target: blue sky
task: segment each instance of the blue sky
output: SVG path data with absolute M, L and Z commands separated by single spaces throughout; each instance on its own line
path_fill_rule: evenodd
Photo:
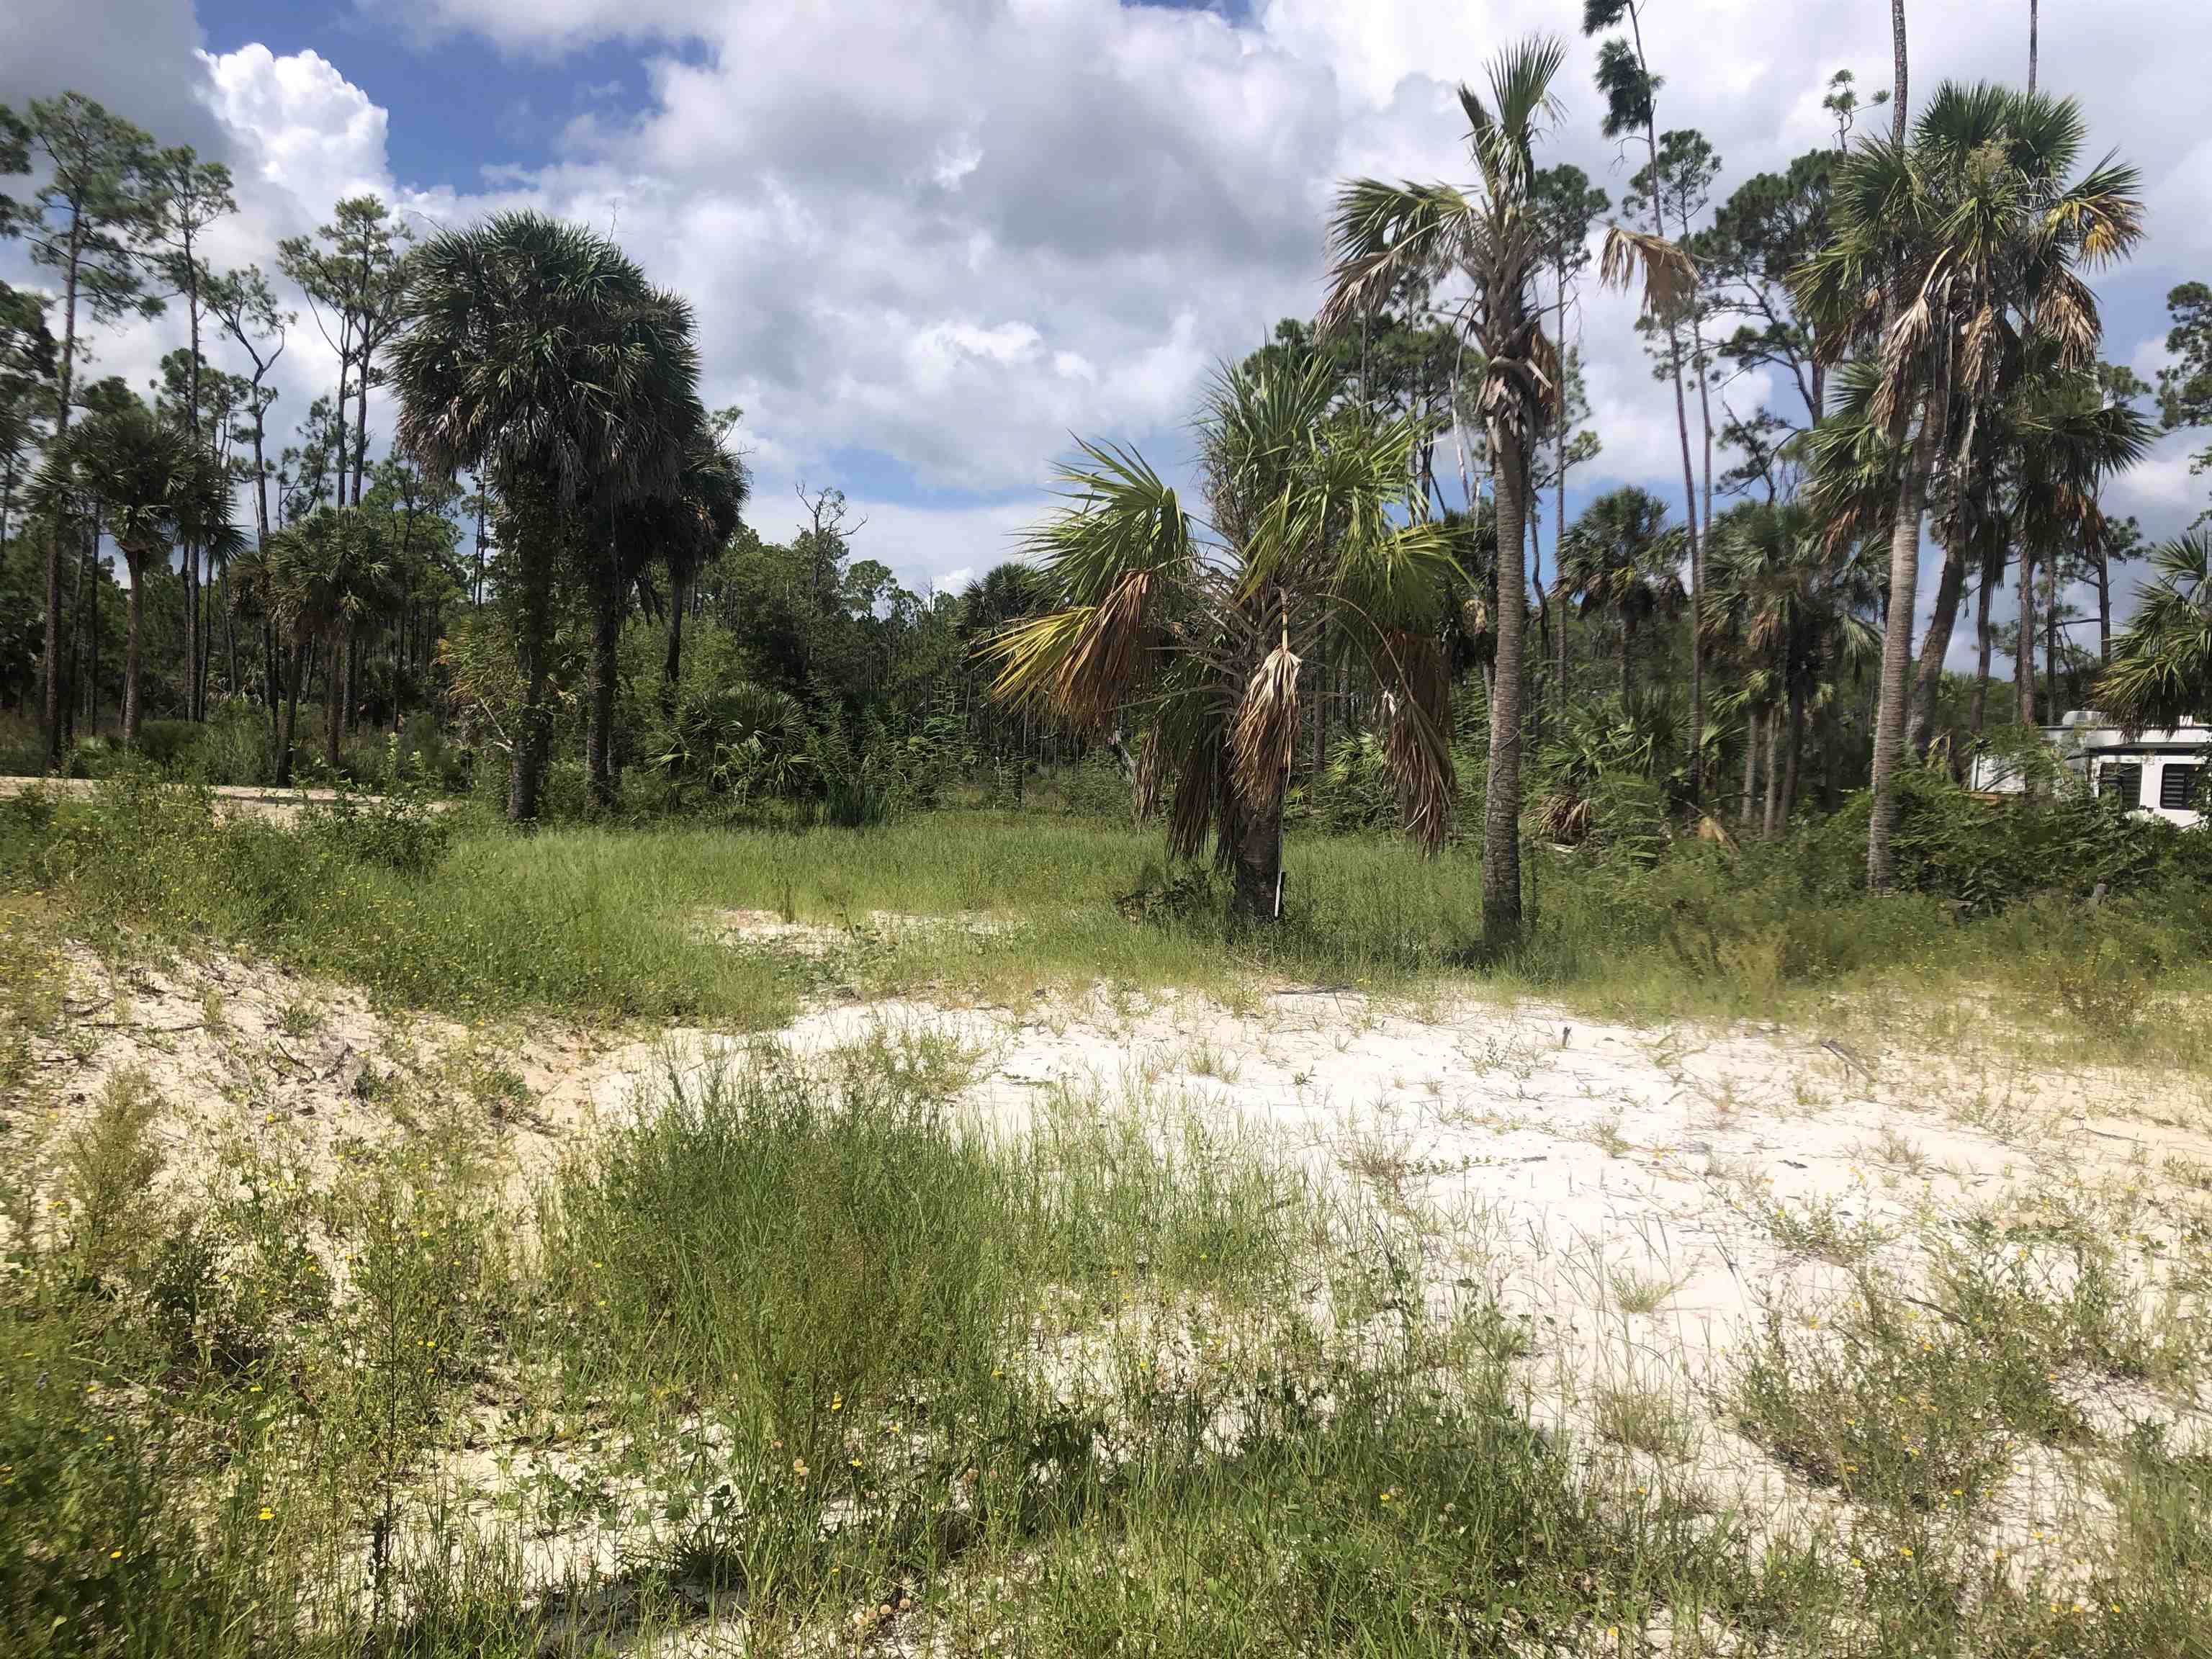
M 234 263 L 319 221 L 340 191 L 376 188 L 426 225 L 527 203 L 605 228 L 699 307 L 710 402 L 743 404 L 762 533 L 788 533 L 799 486 L 840 485 L 870 517 L 859 549 L 915 583 L 954 580 L 996 562 L 1046 504 L 1051 465 L 1074 433 L 1139 445 L 1172 472 L 1188 460 L 1187 419 L 1208 369 L 1318 301 L 1328 193 L 1346 175 L 1462 177 L 1454 82 L 1531 28 L 1570 32 L 1581 9 L 1568 0 L 1255 0 L 1225 9 L 1057 0 L 14 0 L 0 100 L 74 86 L 234 166 L 244 210 L 228 233 Z M 2110 357 L 2154 371 L 2167 287 L 2212 273 L 2212 145 L 2196 131 L 2212 9 L 2156 0 L 2044 6 L 2045 78 L 2081 99 L 2093 133 L 2145 167 L 2152 237 L 2132 268 L 2104 278 Z M 1723 191 L 1823 141 L 1826 78 L 1850 66 L 1867 89 L 1888 83 L 1887 9 L 1863 0 L 1655 0 L 1650 9 L 1664 125 L 1698 125 L 1726 158 Z M 1624 481 L 1680 496 L 1671 396 L 1648 374 L 1625 300 L 1591 294 L 1579 324 L 1604 454 L 1580 477 L 1570 507 Z M 1914 87 L 1922 98 L 1943 76 L 2016 78 L 2025 65 L 2024 5 L 1916 6 Z M 1590 44 L 1574 39 L 1549 159 L 1573 161 L 1617 198 L 1631 166 L 1597 133 Z M 2178 437 L 2112 495 L 2157 534 L 2179 528 L 2208 499 Z M 328 374 L 319 341 L 297 333 L 278 415 L 295 417 Z M 102 340 L 104 361 L 123 370 L 174 344 L 169 321 Z M 1739 407 L 1760 401 L 1757 385 L 1730 389 Z

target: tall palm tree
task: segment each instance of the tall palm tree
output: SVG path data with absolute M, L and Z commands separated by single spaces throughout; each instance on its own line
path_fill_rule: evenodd
M 2150 556 L 2156 579 L 2142 592 L 2135 620 L 2115 639 L 2112 659 L 2097 690 L 2098 705 L 2116 718 L 2133 725 L 2171 727 L 2187 719 L 2212 719 L 2212 532 L 2197 528 L 2154 550 Z
M 1029 534 L 1026 550 L 1056 600 L 1056 609 L 1006 627 L 983 647 L 1000 665 L 996 694 L 1024 706 L 1041 706 L 1082 732 L 1105 732 L 1127 711 L 1148 720 L 1178 775 L 1167 829 L 1173 856 L 1195 857 L 1212 836 L 1242 917 L 1264 922 L 1281 914 L 1281 810 L 1298 731 L 1300 663 L 1322 634 L 1371 673 L 1382 693 L 1387 745 L 1407 831 L 1431 851 L 1443 843 L 1453 789 L 1447 678 L 1431 623 L 1453 568 L 1442 527 L 1415 516 L 1414 458 L 1426 428 L 1409 414 L 1382 421 L 1361 410 L 1332 410 L 1339 379 L 1326 358 L 1253 362 L 1220 373 L 1200 422 L 1208 517 L 1202 524 L 1138 453 L 1084 442 L 1079 460 L 1062 471 L 1069 505 Z
M 1818 530 L 1810 509 L 1798 503 L 1748 505 L 1725 516 L 1715 528 L 1715 563 L 1698 625 L 1713 643 L 1734 642 L 1786 708 L 1786 726 L 1771 726 L 1764 830 L 1771 837 L 1786 825 L 1795 805 L 1808 712 L 1826 683 L 1870 665 L 1877 658 L 1877 635 L 1864 617 L 1875 599 L 1872 574 L 1851 550 L 1837 550 Z
M 161 418 L 137 398 L 102 407 L 77 423 L 55 456 L 61 483 L 91 502 L 123 555 L 129 574 L 122 737 L 126 746 L 136 745 L 141 717 L 144 591 L 153 568 L 166 567 L 172 550 L 179 542 L 191 543 L 223 559 L 246 545 L 230 518 L 230 483 L 218 462 L 189 431 Z
M 1562 577 L 1565 590 L 1578 602 L 1585 616 L 1608 617 L 1614 629 L 1623 703 L 1632 698 L 1634 646 L 1640 624 L 1679 609 L 1686 596 L 1680 574 L 1685 546 L 1681 532 L 1667 525 L 1668 508 L 1657 497 L 1633 486 L 1616 489 L 1590 503 L 1569 531 L 1563 550 Z
M 2063 369 L 2048 359 L 2024 378 L 2006 412 L 2011 441 L 2009 530 L 2021 551 L 2025 574 L 2039 565 L 2055 578 L 2068 550 L 2100 546 L 2109 529 L 2100 503 L 2103 482 L 2141 461 L 2148 454 L 2156 433 L 2151 422 L 2126 404 L 2106 403 L 2092 369 Z M 2031 649 L 2016 664 L 2023 722 L 2034 720 L 2034 668 Z M 2024 639 L 2033 640 L 2033 606 L 2024 610 Z M 2022 574 L 2022 593 L 2031 594 L 2031 575 Z
M 1940 457 L 1975 457 L 1974 429 L 2016 380 L 2025 333 L 2046 337 L 2062 370 L 2091 366 L 2100 333 L 2095 298 L 2074 268 L 2122 257 L 2142 234 L 2138 178 L 2133 169 L 2107 160 L 2069 183 L 2084 135 L 2076 106 L 1993 85 L 1944 83 L 1915 125 L 1910 145 L 1869 137 L 1837 167 L 1831 210 L 1833 240 L 1792 277 L 1798 298 L 1832 356 L 1858 344 L 1876 368 L 1867 410 L 1898 470 L 1890 520 L 1890 583 L 1875 749 L 1869 847 L 1869 884 L 1885 890 L 1894 878 L 1891 843 L 1900 808 L 1895 778 L 1906 738 L 1921 526 L 1931 475 Z M 1856 465 L 1842 478 L 1824 471 L 1815 489 L 1861 494 L 1865 468 Z M 1954 612 L 1962 585 L 1948 568 L 1940 592 Z M 1846 441 L 1823 432 L 1815 443 L 1833 457 Z M 1954 616 L 1938 617 L 1947 642 Z
M 693 338 L 694 318 L 690 304 L 672 294 L 656 290 L 651 304 L 636 310 L 625 330 L 640 390 L 630 417 L 640 426 L 642 441 L 684 457 L 684 465 L 667 487 L 602 491 L 603 503 L 586 538 L 582 562 L 593 613 L 590 669 L 590 708 L 586 743 L 586 770 L 593 805 L 602 811 L 613 808 L 616 793 L 614 722 L 620 633 L 631 592 L 649 562 L 661 554 L 688 510 L 681 492 L 685 475 L 707 441 L 706 414 L 697 393 L 698 357 Z
M 535 818 L 551 720 L 547 665 L 554 571 L 563 553 L 582 550 L 595 514 L 617 501 L 674 491 L 684 451 L 666 442 L 678 406 L 696 402 L 696 386 L 669 376 L 670 355 L 649 344 L 666 329 L 666 307 L 638 267 L 604 236 L 532 212 L 514 212 L 430 239 L 417 250 L 389 373 L 401 403 L 396 438 L 427 470 L 448 477 L 463 467 L 479 468 L 498 492 L 515 570 L 516 652 L 525 695 L 510 772 L 508 817 L 518 823 Z
M 659 552 L 670 578 L 670 605 L 663 672 L 663 708 L 672 710 L 682 670 L 683 627 L 697 575 L 736 533 L 751 490 L 750 474 L 742 461 L 711 436 L 703 434 L 687 452 L 675 510 L 664 527 Z
M 350 643 L 359 629 L 386 613 L 393 598 L 391 565 L 374 514 L 362 508 L 321 507 L 269 538 L 270 579 L 279 612 L 294 635 L 287 703 L 281 740 L 280 781 L 289 781 L 289 753 L 307 649 L 311 643 L 320 650 L 327 666 L 329 688 L 325 714 L 325 767 L 334 775 L 340 765 L 344 677 Z
M 1354 179 L 1340 189 L 1331 230 L 1335 258 L 1320 321 L 1326 331 L 1380 307 L 1412 282 L 1464 283 L 1459 320 L 1480 377 L 1471 392 L 1454 397 L 1454 407 L 1474 409 L 1482 422 L 1496 506 L 1495 689 L 1492 701 L 1484 846 L 1484 936 L 1492 951 L 1510 947 L 1522 931 L 1520 856 L 1528 457 L 1562 385 L 1559 347 L 1545 333 L 1532 284 L 1547 253 L 1547 225 L 1536 201 L 1535 143 L 1560 110 L 1553 88 L 1566 53 L 1558 39 L 1538 35 L 1507 50 L 1488 67 L 1488 100 L 1465 85 L 1458 90 L 1478 178 L 1471 186 Z M 1677 292 L 1688 264 L 1648 240 L 1616 235 L 1607 246 L 1607 280 L 1625 281 L 1642 257 L 1648 301 Z

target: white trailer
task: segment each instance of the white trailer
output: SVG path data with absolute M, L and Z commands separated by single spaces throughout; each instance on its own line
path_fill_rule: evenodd
M 2212 771 L 2212 726 L 2191 721 L 2169 730 L 2127 731 L 2092 710 L 2067 713 L 2061 726 L 2043 727 L 2043 735 L 2067 770 L 2100 794 L 2136 811 L 2191 828 L 2203 822 Z M 2017 793 L 2025 789 L 2025 781 L 2006 757 L 1984 754 L 1975 758 L 1970 787 L 1990 793 Z

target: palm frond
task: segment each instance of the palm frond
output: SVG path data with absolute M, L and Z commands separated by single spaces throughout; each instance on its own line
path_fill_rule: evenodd
M 1605 286 L 1626 292 L 1640 285 L 1644 312 L 1663 322 L 1682 315 L 1695 297 L 1699 279 L 1696 260 L 1686 248 L 1667 239 L 1615 224 L 1608 227 L 1601 262 L 1601 280 Z

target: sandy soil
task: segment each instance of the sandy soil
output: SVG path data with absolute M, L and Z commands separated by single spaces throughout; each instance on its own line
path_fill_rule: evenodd
M 1810 1330 L 1857 1252 L 1911 1280 L 1966 1209 L 2099 1205 L 2124 1194 L 2203 1197 L 2212 1163 L 2212 1111 L 2137 1074 L 2023 1072 L 2007 1060 L 1914 1053 L 1872 1030 L 1826 1042 L 1781 1030 L 1596 1024 L 1551 1007 L 1449 1000 L 1415 1012 L 1351 995 L 1286 989 L 1229 1004 L 1198 994 L 1103 994 L 1009 1010 L 898 1003 L 817 1007 L 772 1038 L 803 1061 L 860 1042 L 951 1038 L 975 1060 L 962 1103 L 986 1133 L 1020 1133 L 1061 1091 L 1120 1103 L 1177 1106 L 1260 1137 L 1328 1194 L 1377 1207 L 1419 1245 L 1437 1312 L 1491 1297 L 1529 1334 L 1519 1374 L 1536 1421 L 1565 1428 L 1619 1480 L 1695 1484 L 1714 1504 L 1789 1521 L 1828 1504 L 1738 1433 L 1721 1398 L 1732 1362 L 1773 1319 Z M 51 1109 L 69 1117 L 122 1067 L 142 1067 L 163 1098 L 171 1182 L 203 1180 L 227 1138 L 249 1135 L 325 1170 L 348 1142 L 393 1133 L 411 1080 L 458 1086 L 492 1120 L 501 1164 L 518 1194 L 577 1137 L 647 1103 L 669 1076 L 749 1061 L 763 1041 L 688 1029 L 644 1036 L 546 1028 L 489 1030 L 377 1012 L 356 994 L 229 958 L 117 975 L 82 955 L 72 960 L 69 1041 L 40 1056 Z M 2096 1510 L 2094 1459 L 2030 1448 L 1981 1520 L 1992 1547 L 2063 1573 Z M 2212 1401 L 2070 1378 L 2090 1419 L 2116 1434 L 2144 1418 L 2168 1425 L 2176 1443 L 2212 1446 Z M 1622 1389 L 1660 1394 L 1694 1426 L 1680 1459 L 1606 1449 L 1595 1429 L 1601 1401 Z M 2178 1208 L 2138 1206 L 2126 1261 L 2148 1287 L 2165 1283 L 2183 1239 Z M 835 944 L 761 913 L 732 914 L 730 929 L 808 953 Z

